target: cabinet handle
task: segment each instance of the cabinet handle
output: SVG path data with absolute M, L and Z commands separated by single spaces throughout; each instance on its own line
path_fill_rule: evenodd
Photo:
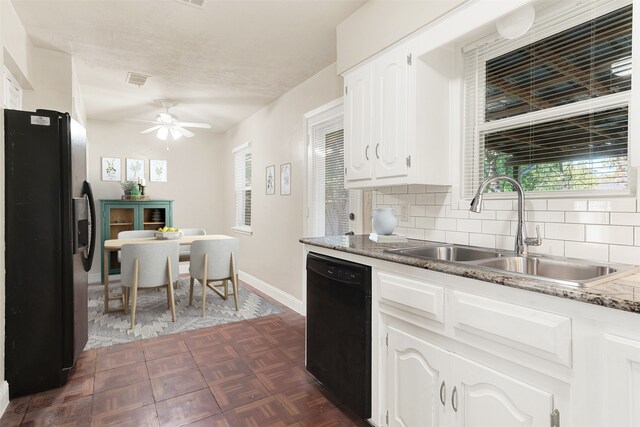
M 457 389 L 455 385 L 452 392 L 451 401 L 454 412 L 457 412 L 458 406 L 458 402 Z
M 445 381 L 443 381 L 440 388 L 440 399 L 443 406 L 447 405 L 446 404 L 445 400 L 446 398 L 446 394 Z
M 365 149 L 365 154 L 366 160 L 369 160 L 368 149 L 369 151 L 369 145 L 367 145 Z
M 379 149 L 380 144 L 378 144 L 380 143 L 376 144 L 375 153 L 377 159 L 379 159 L 378 149 Z

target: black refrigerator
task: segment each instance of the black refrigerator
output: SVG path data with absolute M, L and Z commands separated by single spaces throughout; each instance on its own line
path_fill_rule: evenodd
M 88 340 L 88 315 L 87 298 L 88 272 L 91 267 L 95 245 L 95 212 L 91 187 L 87 181 L 86 134 L 84 128 L 66 113 L 44 110 L 34 112 L 5 110 L 5 243 L 6 277 L 5 377 L 9 384 L 10 397 L 16 397 L 61 386 L 66 383 L 69 372 Z

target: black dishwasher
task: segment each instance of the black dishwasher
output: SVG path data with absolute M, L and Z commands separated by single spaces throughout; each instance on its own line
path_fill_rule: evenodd
M 306 337 L 306 368 L 312 374 L 346 406 L 364 419 L 370 418 L 371 414 L 371 267 L 310 252 L 307 257 L 307 300 Z

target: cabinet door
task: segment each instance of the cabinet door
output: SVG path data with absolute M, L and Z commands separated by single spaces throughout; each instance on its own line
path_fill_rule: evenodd
M 439 427 L 447 424 L 445 417 L 446 405 L 446 397 L 450 386 L 444 382 L 448 373 L 450 353 L 440 348 L 427 343 L 409 334 L 389 326 L 388 331 L 387 398 L 389 426 L 406 427 Z
M 371 130 L 371 69 L 368 65 L 354 71 L 345 76 L 345 83 L 344 120 L 346 181 L 368 180 L 372 178 L 371 160 L 373 155 L 370 144 Z
M 606 392 L 602 396 L 605 401 L 605 417 L 604 422 L 611 426 L 622 427 L 640 426 L 640 341 L 614 335 L 605 334 L 606 348 L 607 385 Z M 594 399 L 594 404 L 600 401 L 600 399 Z
M 454 410 L 456 421 L 455 425 L 467 427 L 493 427 L 497 426 L 506 427 L 549 427 L 551 414 L 553 410 L 553 394 L 477 363 L 456 355 L 452 354 L 451 370 L 456 389 L 450 391 L 448 402 Z
M 406 176 L 408 172 L 407 160 L 408 150 L 407 128 L 408 124 L 407 108 L 408 96 L 407 90 L 408 74 L 408 63 L 407 50 L 400 48 L 391 51 L 374 62 L 373 69 L 373 84 L 374 110 L 372 143 L 376 160 L 374 164 L 374 174 L 377 179 L 388 177 L 395 177 Z

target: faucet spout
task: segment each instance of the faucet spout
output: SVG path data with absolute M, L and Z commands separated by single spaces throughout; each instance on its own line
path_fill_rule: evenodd
M 517 229 L 515 239 L 515 252 L 519 255 L 527 255 L 527 245 L 533 245 L 537 246 L 541 244 L 542 240 L 539 235 L 536 239 L 528 239 L 526 236 L 526 230 L 524 218 L 525 200 L 524 191 L 521 185 L 517 180 L 505 175 L 489 177 L 482 182 L 477 191 L 474 198 L 471 202 L 470 211 L 476 213 L 480 213 L 482 208 L 482 203 L 483 195 L 487 187 L 494 182 L 503 180 L 512 184 L 516 190 L 518 198 L 518 216 Z

